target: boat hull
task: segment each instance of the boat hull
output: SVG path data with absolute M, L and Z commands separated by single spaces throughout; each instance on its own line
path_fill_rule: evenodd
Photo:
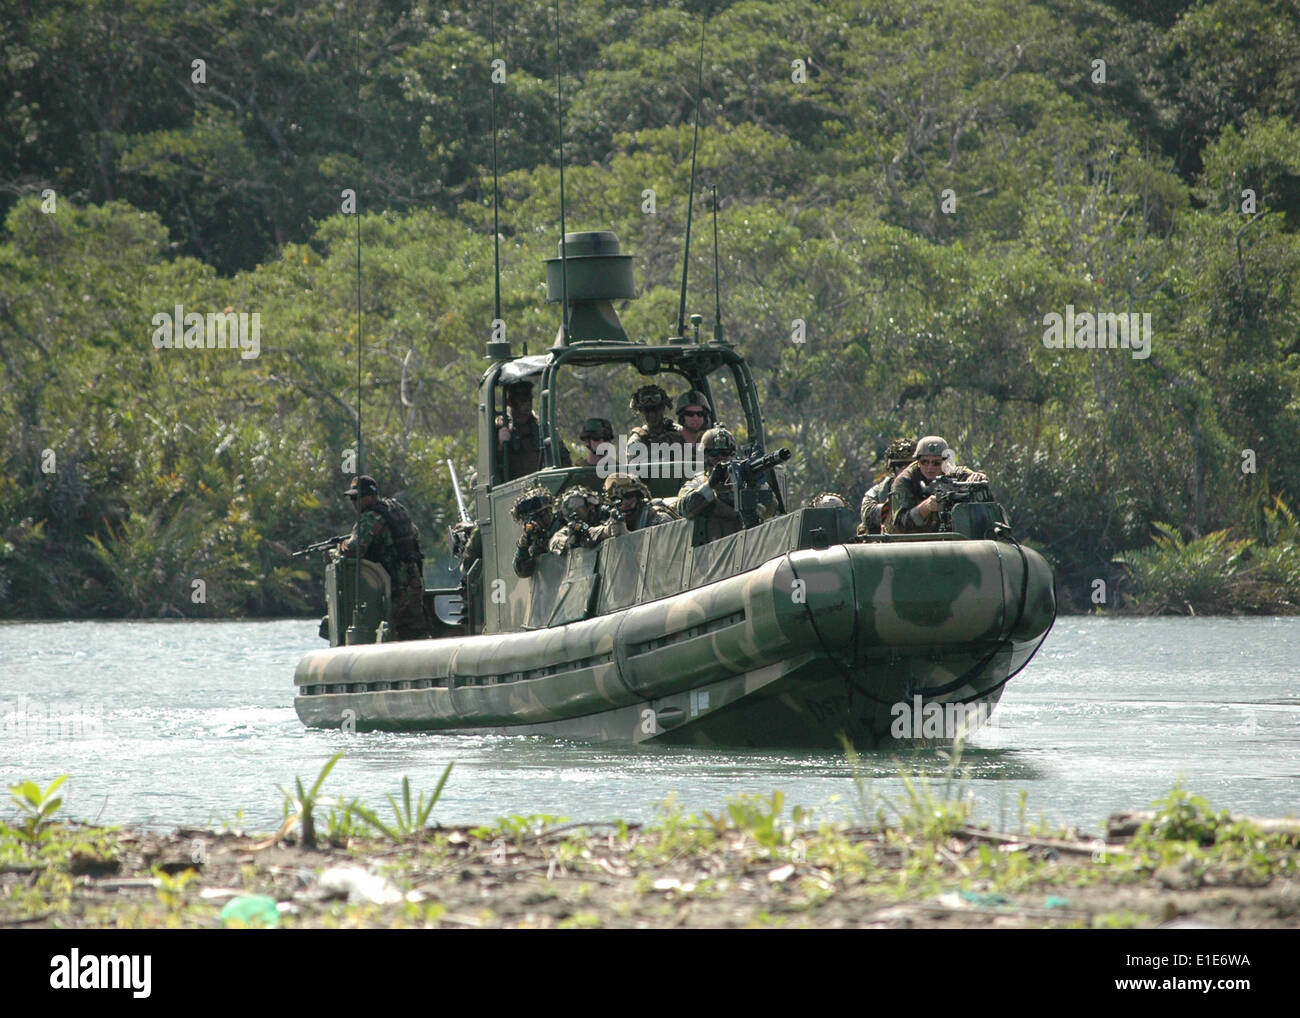
M 1056 613 L 1051 570 L 1037 553 L 1003 541 L 939 539 L 839 545 L 780 554 L 742 573 L 645 603 L 537 631 L 330 648 L 304 656 L 295 674 L 298 716 L 311 727 L 456 733 L 492 731 L 600 741 L 712 746 L 840 748 L 845 738 L 859 749 L 958 734 L 954 729 L 987 716 L 1006 681 L 1031 658 Z

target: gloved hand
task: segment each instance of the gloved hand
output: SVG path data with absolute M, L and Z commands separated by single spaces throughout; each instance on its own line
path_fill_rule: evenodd
M 724 486 L 728 479 L 730 474 L 729 465 L 725 460 L 715 465 L 712 470 L 709 477 L 709 485 L 716 489 Z

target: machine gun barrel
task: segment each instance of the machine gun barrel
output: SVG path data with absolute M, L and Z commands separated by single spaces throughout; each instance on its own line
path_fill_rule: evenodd
M 787 460 L 791 457 L 791 451 L 787 448 L 780 448 L 772 453 L 765 455 L 756 455 L 740 463 L 741 471 L 749 477 L 755 477 L 762 474 Z
M 988 481 L 955 481 L 941 475 L 928 485 L 921 485 L 921 493 L 926 496 L 934 496 L 942 507 L 962 502 L 987 500 L 989 492 Z
M 461 523 L 472 523 L 471 518 L 467 510 L 465 502 L 461 492 L 460 485 L 454 466 L 451 460 L 447 458 L 446 462 L 449 469 L 458 508 L 459 515 Z
M 295 558 L 305 556 L 315 552 L 332 548 L 346 541 L 350 535 L 345 534 L 332 537 L 310 545 L 292 553 L 291 557 Z

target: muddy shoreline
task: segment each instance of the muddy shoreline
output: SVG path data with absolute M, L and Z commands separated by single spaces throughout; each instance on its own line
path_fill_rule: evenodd
M 561 823 L 547 817 L 510 817 L 479 827 L 431 828 L 372 836 L 336 827 L 312 848 L 303 847 L 300 817 L 272 836 L 184 827 L 169 834 L 68 823 L 48 823 L 33 840 L 16 827 L 0 826 L 0 927 L 70 929 L 209 928 L 271 925 L 286 928 L 1145 928 L 1157 927 L 1284 928 L 1300 926 L 1300 822 L 1261 821 L 1210 813 L 1197 798 L 1176 790 L 1157 812 L 1114 816 L 1105 832 L 999 832 L 970 824 L 960 804 L 927 802 L 881 826 L 801 825 L 782 819 L 780 797 L 733 800 L 721 816 L 685 814 L 667 805 L 652 824 Z

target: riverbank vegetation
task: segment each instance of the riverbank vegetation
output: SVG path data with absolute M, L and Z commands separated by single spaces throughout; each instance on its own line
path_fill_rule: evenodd
M 1300 12 L 1285 0 L 1163 0 L 1134 7 L 1103 2 L 929 0 L 906 8 L 876 0 L 690 0 L 684 3 L 565 3 L 562 41 L 569 229 L 613 229 L 633 259 L 641 298 L 620 311 L 631 335 L 661 339 L 672 332 L 681 267 L 700 15 L 707 15 L 699 195 L 718 185 L 723 325 L 755 369 L 772 443 L 791 446 L 793 493 L 839 490 L 856 506 L 895 436 L 940 433 L 992 479 L 1021 536 L 1055 565 L 1067 610 L 1293 612 L 1300 603 L 1293 512 L 1300 499 L 1300 193 Z M 355 424 L 358 224 L 362 241 L 361 310 L 364 465 L 414 512 L 431 554 L 456 512 L 442 460 L 471 468 L 475 395 L 492 314 L 490 5 L 466 2 L 423 8 L 358 0 L 359 32 L 332 7 L 288 1 L 187 5 L 0 0 L 0 215 L 0 617 L 233 617 L 317 612 L 324 597 L 319 568 L 288 553 L 352 524 L 343 491 Z M 499 0 L 503 316 L 516 351 L 549 345 L 559 317 L 541 302 L 542 260 L 559 241 L 551 6 Z M 156 315 L 226 312 L 260 315 L 259 350 L 156 348 Z M 1049 316 L 1151 315 L 1142 349 L 1057 349 L 1045 344 Z M 689 307 L 712 321 L 712 245 L 702 196 L 697 202 Z M 608 393 L 608 408 L 571 408 L 574 422 L 599 411 L 627 431 L 626 393 Z M 343 213 L 344 189 L 354 190 L 361 221 Z
M 689 813 L 669 800 L 650 824 L 571 822 L 552 816 L 511 816 L 473 827 L 358 825 L 352 822 L 371 810 L 341 797 L 316 827 L 316 847 L 304 845 L 305 818 L 291 815 L 278 834 L 259 839 L 238 830 L 183 829 L 170 834 L 64 822 L 48 812 L 35 830 L 23 821 L 0 823 L 0 924 L 65 928 L 284 927 L 901 927 L 1145 927 L 1168 924 L 1288 928 L 1300 918 L 1300 822 L 1235 819 L 1177 786 L 1147 813 L 1117 815 L 1096 835 L 1028 823 L 1023 793 L 1015 830 L 977 823 L 950 766 L 946 777 L 913 773 L 905 780 L 906 799 L 892 803 L 859 780 L 857 822 L 832 822 L 807 809 L 787 808 L 782 795 L 734 797 L 714 812 Z M 43 806 L 39 786 L 10 788 L 26 819 Z

